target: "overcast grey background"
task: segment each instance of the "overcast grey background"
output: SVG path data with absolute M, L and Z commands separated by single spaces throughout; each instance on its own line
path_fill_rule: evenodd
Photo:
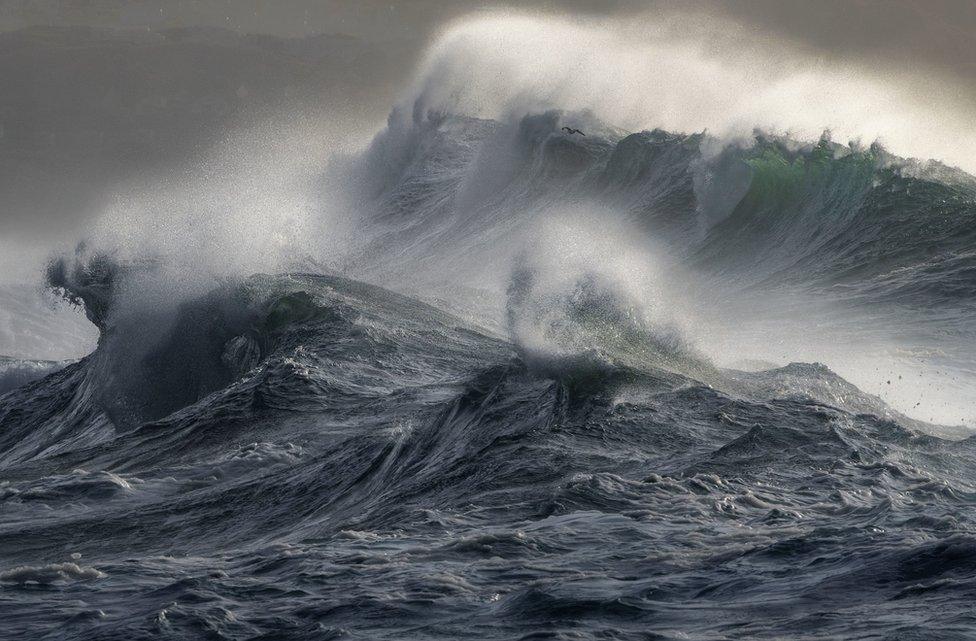
M 402 2 L 367 0 L 175 0 L 119 1 L 1 0 L 0 5 L 0 245 L 40 246 L 77 237 L 102 205 L 101 198 L 112 185 L 180 163 L 213 145 L 228 129 L 275 111 L 315 107 L 375 119 L 382 118 L 432 35 L 448 21 L 473 12 L 515 7 L 586 18 L 647 12 L 700 12 L 737 20 L 752 29 L 757 39 L 788 38 L 811 56 L 854 60 L 883 69 L 891 67 L 944 77 L 957 85 L 976 86 L 976 3 L 966 0 L 730 0 L 726 2 L 603 0 L 504 2 L 421 0 Z
M 972 34 L 976 25 L 976 4 L 968 0 L 704 0 L 588 0 L 493 2 L 482 0 L 239 0 L 140 0 L 136 2 L 117 0 L 4 0 L 0 5 L 0 28 L 17 29 L 32 25 L 64 25 L 143 29 L 158 29 L 203 26 L 226 28 L 242 32 L 297 37 L 320 33 L 342 33 L 370 39 L 407 38 L 422 40 L 441 23 L 471 12 L 499 7 L 531 8 L 558 13 L 623 15 L 648 10 L 695 10 L 724 15 L 809 42 L 823 49 L 846 54 L 885 54 L 914 59 L 968 75 L 974 74 L 976 45 Z

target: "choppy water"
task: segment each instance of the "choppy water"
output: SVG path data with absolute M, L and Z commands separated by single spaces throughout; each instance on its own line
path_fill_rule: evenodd
M 969 639 L 975 634 L 974 440 L 966 428 L 930 424 L 913 406 L 862 391 L 823 364 L 765 362 L 772 336 L 817 350 L 841 369 L 857 345 L 907 353 L 877 384 L 911 390 L 919 352 L 966 389 L 972 369 L 976 192 L 971 177 L 936 165 L 917 166 L 872 149 L 760 139 L 752 147 L 704 157 L 700 137 L 647 132 L 627 136 L 576 116 L 550 112 L 506 124 L 440 115 L 392 122 L 367 152 L 343 168 L 356 185 L 346 204 L 364 213 L 370 238 L 333 273 L 256 276 L 224 283 L 169 308 L 142 306 L 126 283 L 144 273 L 100 255 L 53 265 L 50 280 L 84 305 L 102 338 L 91 356 L 0 396 L 0 632 L 11 638 L 116 639 Z M 742 369 L 733 369 L 713 352 L 719 339 L 694 327 L 727 325 Z M 658 247 L 667 267 L 647 273 L 640 247 Z M 572 220 L 571 232 L 545 236 L 553 221 Z M 589 131 L 585 139 L 560 132 L 566 122 Z M 837 344 L 812 340 L 814 325 Z M 624 235 L 609 212 L 624 215 Z

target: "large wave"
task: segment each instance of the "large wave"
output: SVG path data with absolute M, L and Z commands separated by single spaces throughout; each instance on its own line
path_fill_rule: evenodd
M 549 111 L 499 122 L 418 109 L 407 119 L 398 111 L 355 168 L 362 189 L 356 193 L 368 241 L 344 265 L 350 273 L 462 309 L 477 308 L 482 323 L 504 332 L 505 293 L 517 262 L 527 255 L 574 280 L 596 270 L 627 291 L 643 290 L 644 309 L 670 307 L 689 341 L 724 363 L 756 357 L 774 361 L 824 360 L 858 382 L 919 416 L 956 422 L 970 419 L 974 400 L 964 389 L 972 328 L 965 321 L 974 303 L 973 256 L 974 179 L 941 163 L 904 160 L 879 145 L 838 144 L 826 133 L 810 143 L 756 131 L 752 143 L 727 146 L 716 154 L 716 140 L 707 134 L 674 134 L 659 130 L 631 134 L 602 124 L 590 113 Z M 586 136 L 565 133 L 564 126 L 585 130 Z
M 956 101 L 922 102 L 926 84 L 913 75 L 887 73 L 882 84 L 871 69 L 813 61 L 786 42 L 757 43 L 742 27 L 698 16 L 663 16 L 576 23 L 522 14 L 494 14 L 455 23 L 439 34 L 386 125 L 363 151 L 323 160 L 354 135 L 338 134 L 342 124 L 255 127 L 155 186 L 132 185 L 114 201 L 88 246 L 127 263 L 154 263 L 116 294 L 127 299 L 120 310 L 173 308 L 208 290 L 216 279 L 238 280 L 254 272 L 331 269 L 420 297 L 501 335 L 507 335 L 506 292 L 520 256 L 573 272 L 569 280 L 598 276 L 633 298 L 635 288 L 654 289 L 638 297 L 645 310 L 670 309 L 663 325 L 680 328 L 682 340 L 720 363 L 756 357 L 779 362 L 820 359 L 902 407 L 945 421 L 965 420 L 972 406 L 963 382 L 967 368 L 958 346 L 972 331 L 952 322 L 972 307 L 972 178 L 937 162 L 905 160 L 894 154 L 933 156 L 965 166 L 971 144 Z M 583 262 L 567 257 L 560 229 L 568 225 L 595 247 L 632 241 L 624 259 L 613 248 Z M 916 366 L 925 372 L 926 396 L 886 383 Z M 877 333 L 869 341 L 849 328 L 870 323 Z M 935 354 L 932 364 L 891 354 Z M 753 339 L 762 332 L 775 334 L 772 342 Z M 566 135 L 563 125 L 586 133 Z
M 424 109 L 419 101 L 407 119 L 398 109 L 368 149 L 337 164 L 329 180 L 332 212 L 343 211 L 360 229 L 328 261 L 342 273 L 399 290 L 453 312 L 490 331 L 526 342 L 525 325 L 511 322 L 511 282 L 530 265 L 535 274 L 534 295 L 551 313 L 558 299 L 570 302 L 579 283 L 602 283 L 625 298 L 624 308 L 645 317 L 668 342 L 726 364 L 751 357 L 777 362 L 823 360 L 857 382 L 920 417 L 959 423 L 971 417 L 972 397 L 965 389 L 968 360 L 960 350 L 974 330 L 959 318 L 973 308 L 975 257 L 971 251 L 976 183 L 966 174 L 937 163 L 902 160 L 879 145 L 836 144 L 826 133 L 812 143 L 756 132 L 750 146 L 739 143 L 715 152 L 717 141 L 708 134 L 632 133 L 601 123 L 592 113 L 553 110 L 497 122 Z M 55 262 L 49 271 L 50 284 L 68 289 L 99 327 L 107 320 L 105 289 L 112 286 L 142 345 L 162 341 L 176 319 L 178 303 L 203 293 L 216 274 L 236 282 L 248 272 L 230 268 L 200 270 L 186 255 L 174 262 L 166 253 L 126 259 L 128 267 L 121 283 L 95 259 Z M 301 251 L 284 263 L 275 257 L 268 266 L 322 267 L 311 251 Z M 586 135 L 566 134 L 565 126 L 584 129 Z M 927 389 L 918 393 L 919 372 Z M 151 309 L 155 322 L 143 322 Z

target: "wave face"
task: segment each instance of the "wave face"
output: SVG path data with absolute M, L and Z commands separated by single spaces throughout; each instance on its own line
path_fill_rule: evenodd
M 837 144 L 826 135 L 812 144 L 759 133 L 749 144 L 727 146 L 702 134 L 680 135 L 657 130 L 630 134 L 607 127 L 588 114 L 551 111 L 502 122 L 418 111 L 393 114 L 389 129 L 375 141 L 358 171 L 366 176 L 357 206 L 369 212 L 372 240 L 347 268 L 362 278 L 387 283 L 430 300 L 456 300 L 472 287 L 497 294 L 493 309 L 503 309 L 509 281 L 521 257 L 529 256 L 543 272 L 595 276 L 640 289 L 646 308 L 667 308 L 698 328 L 694 337 L 715 358 L 726 363 L 756 357 L 771 361 L 820 360 L 907 411 L 921 407 L 919 418 L 950 423 L 973 421 L 976 400 L 963 381 L 971 380 L 976 292 L 976 182 L 969 175 L 941 164 L 898 158 L 877 145 Z M 897 382 L 921 377 L 925 393 Z M 585 130 L 586 136 L 564 133 L 563 126 Z
M 960 305 L 972 301 L 976 289 L 972 248 L 976 230 L 976 178 L 938 163 L 897 158 L 879 146 L 838 145 L 826 133 L 818 143 L 804 143 L 758 133 L 750 145 L 712 149 L 718 142 L 701 134 L 677 135 L 658 130 L 629 134 L 608 128 L 587 115 L 552 111 L 503 123 L 428 112 L 411 120 L 394 112 L 389 129 L 375 141 L 363 164 L 372 178 L 368 188 L 374 216 L 396 232 L 398 244 L 430 250 L 432 244 L 461 246 L 464 252 L 483 240 L 484 229 L 504 233 L 503 222 L 524 232 L 524 220 L 498 221 L 499 217 L 528 218 L 526 211 L 573 203 L 600 204 L 623 212 L 646 229 L 650 238 L 704 270 L 759 282 L 796 282 L 824 293 L 835 285 L 853 289 L 870 300 L 895 299 L 908 305 L 924 308 L 947 298 Z M 581 126 L 590 133 L 584 137 L 564 134 L 562 126 Z M 934 287 L 906 287 L 925 272 Z M 368 258 L 382 259 L 379 251 Z
M 618 131 L 585 112 L 544 111 L 498 122 L 431 111 L 421 100 L 413 110 L 398 109 L 368 149 L 336 167 L 334 208 L 355 208 L 363 234 L 332 271 L 227 278 L 201 294 L 162 296 L 154 260 L 132 262 L 91 250 L 54 262 L 47 271 L 50 285 L 83 310 L 100 333 L 94 353 L 0 392 L 0 584 L 4 634 L 78 639 L 599 638 L 967 638 L 976 554 L 972 508 L 976 441 L 967 427 L 928 422 L 940 402 L 948 416 L 971 416 L 976 267 L 976 181 L 959 170 L 897 158 L 881 148 L 822 140 L 807 144 L 759 133 L 747 144 L 726 147 L 703 134 Z M 959 378 L 951 398 L 924 398 L 929 368 Z

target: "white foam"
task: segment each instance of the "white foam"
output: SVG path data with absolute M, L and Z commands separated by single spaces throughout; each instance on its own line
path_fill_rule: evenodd
M 104 578 L 106 574 L 92 567 L 82 566 L 72 562 L 56 563 L 40 566 L 18 566 L 6 571 L 0 571 L 0 581 L 22 584 L 49 584 L 61 581 L 79 581 L 92 580 Z
M 916 69 L 883 69 L 817 58 L 793 45 L 721 19 L 679 14 L 580 21 L 513 13 L 499 13 L 456 22 L 445 30 L 429 50 L 406 103 L 419 100 L 422 107 L 491 118 L 553 107 L 572 110 L 591 109 L 604 120 L 629 129 L 655 128 L 688 132 L 705 130 L 729 140 L 749 136 L 756 127 L 814 141 L 824 129 L 832 129 L 835 139 L 879 140 L 895 154 L 938 159 L 976 173 L 976 133 L 971 126 L 972 106 L 965 89 Z

